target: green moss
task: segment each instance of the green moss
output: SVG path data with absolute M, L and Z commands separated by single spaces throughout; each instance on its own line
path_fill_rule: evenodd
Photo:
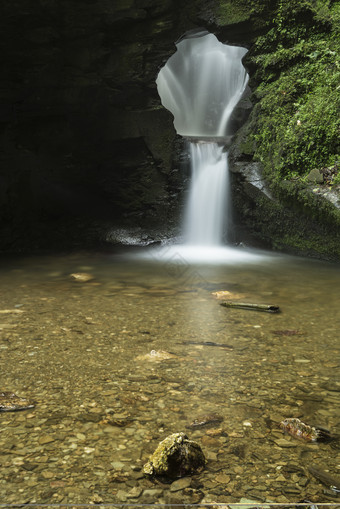
M 256 238 L 277 249 L 340 261 L 340 211 L 325 196 L 328 188 L 340 184 L 340 17 L 340 2 L 332 0 L 268 0 L 249 2 L 245 0 L 219 0 L 218 5 L 221 19 L 229 30 L 230 20 L 244 21 L 249 33 L 247 41 L 254 41 L 243 61 L 250 75 L 253 108 L 247 123 L 238 133 L 235 152 L 237 159 L 248 161 L 252 159 L 258 161 L 275 200 L 271 200 L 263 196 L 251 196 L 245 188 L 245 200 L 250 199 L 246 204 L 238 203 L 238 211 Z M 308 176 L 313 168 L 323 174 L 326 182 L 315 193 Z
M 333 228 L 335 233 L 340 228 L 340 209 L 335 208 L 330 202 L 313 193 L 312 188 L 313 187 L 307 186 L 300 182 L 282 181 L 274 184 L 273 188 L 276 195 L 284 205 L 319 223 L 326 224 Z
M 335 209 L 325 201 L 318 201 L 318 197 L 314 196 L 312 192 L 301 189 L 292 193 L 289 189 L 281 190 L 280 200 L 273 201 L 263 196 L 256 201 L 256 207 L 253 213 L 254 229 L 257 229 L 257 236 L 274 249 L 287 251 L 293 254 L 300 254 L 336 261 L 340 261 L 340 233 L 339 229 L 340 219 L 340 210 L 336 218 L 333 213 Z
M 339 4 L 332 5 L 328 2 L 300 0 L 293 3 L 279 0 L 274 26 L 265 35 L 258 38 L 249 59 L 255 70 L 251 84 L 256 87 L 254 97 L 258 104 L 251 115 L 252 133 L 250 137 L 256 143 L 255 158 L 263 163 L 265 177 L 272 181 L 295 177 L 302 179 L 314 168 L 321 168 L 333 165 L 339 160 L 340 146 L 339 142 L 340 126 L 339 112 L 340 108 L 339 84 L 340 80 L 340 40 L 339 33 L 340 9 Z
M 315 255 L 316 254 L 323 257 L 328 258 L 331 260 L 340 260 L 340 252 L 339 239 L 331 238 L 327 239 L 322 235 L 313 235 L 307 238 L 298 232 L 295 232 L 291 234 L 286 234 L 280 239 L 275 241 L 274 248 L 281 249 L 288 246 L 295 248 L 297 252 L 304 253 L 307 255 L 311 254 Z
M 164 439 L 158 446 L 153 454 L 143 468 L 144 473 L 149 476 L 166 476 L 171 478 L 199 472 L 204 468 L 206 461 L 202 450 L 198 443 L 189 440 L 187 436 L 183 433 L 173 433 Z
M 241 22 L 249 19 L 250 14 L 249 9 L 249 4 L 247 7 L 246 2 L 231 0 L 220 0 L 219 5 L 217 16 L 219 24 L 224 25 L 233 24 Z

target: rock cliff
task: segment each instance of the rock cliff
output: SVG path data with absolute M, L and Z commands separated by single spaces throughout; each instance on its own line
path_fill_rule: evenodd
M 186 29 L 194 26 L 185 8 L 182 13 L 176 2 L 169 0 L 84 0 L 39 0 L 33 3 L 29 0 L 4 0 L 1 4 L 1 66 L 4 72 L 0 91 L 1 119 L 1 177 L 0 200 L 1 250 L 30 249 L 68 244 L 72 238 L 75 245 L 97 243 L 106 226 L 132 224 L 148 227 L 170 222 L 182 181 L 172 162 L 173 145 L 176 137 L 171 116 L 160 104 L 155 82 L 159 68 L 174 50 L 174 42 Z

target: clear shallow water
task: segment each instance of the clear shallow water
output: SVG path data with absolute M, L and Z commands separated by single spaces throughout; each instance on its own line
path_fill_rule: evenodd
M 0 501 L 8 503 L 154 503 L 239 502 L 242 497 L 259 501 L 294 502 L 306 499 L 316 502 L 336 502 L 306 470 L 309 465 L 316 464 L 340 477 L 340 453 L 337 444 L 308 444 L 282 434 L 277 425 L 284 417 L 298 417 L 310 424 L 322 425 L 340 434 L 339 390 L 340 267 L 301 259 L 279 257 L 224 264 L 192 264 L 183 256 L 144 260 L 123 255 L 81 253 L 64 256 L 50 256 L 2 261 L 0 273 L 0 310 L 23 311 L 0 314 L 1 388 L 36 401 L 34 410 L 0 414 L 1 477 L 0 482 Z M 200 443 L 209 463 L 203 473 L 192 477 L 186 488 L 176 491 L 170 485 L 143 477 L 141 468 L 161 439 L 176 431 L 186 431 L 189 437 Z M 270 314 L 222 307 L 211 293 L 219 290 L 230 291 L 232 300 L 280 305 L 281 314 Z M 223 417 L 223 422 L 209 428 L 187 429 L 187 425 L 200 415 L 216 413 Z M 95 279 L 85 283 L 71 280 L 70 273 L 89 272 Z M 171 353 L 170 359 L 158 361 L 149 355 L 152 350 Z M 223 344 L 229 348 L 201 344 L 208 342 Z

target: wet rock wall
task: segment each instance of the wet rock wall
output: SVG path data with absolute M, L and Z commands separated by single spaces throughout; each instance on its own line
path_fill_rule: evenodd
M 114 2 L 106 0 L 38 0 L 2 0 L 0 8 L 0 37 L 2 80 L 0 91 L 1 124 L 0 145 L 0 200 L 1 250 L 23 250 L 72 243 L 83 245 L 97 243 L 106 227 L 131 223 L 149 227 L 170 224 L 182 182 L 172 162 L 172 148 L 176 137 L 171 116 L 160 104 L 155 83 L 158 70 L 174 50 L 174 41 L 186 30 L 196 25 L 188 17 L 189 3 L 183 11 L 172 0 L 119 0 Z

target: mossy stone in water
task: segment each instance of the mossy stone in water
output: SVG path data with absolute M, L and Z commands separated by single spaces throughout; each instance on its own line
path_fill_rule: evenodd
M 153 476 L 164 476 L 172 478 L 182 477 L 189 474 L 196 473 L 202 470 L 206 464 L 206 460 L 202 450 L 199 444 L 193 441 L 189 440 L 185 433 L 175 433 L 162 440 L 150 458 L 148 462 L 144 465 L 143 470 L 145 474 Z
M 319 184 L 323 183 L 324 179 L 323 175 L 318 169 L 314 169 L 310 171 L 310 172 L 307 176 L 308 181 L 312 182 L 313 183 L 319 183 Z

